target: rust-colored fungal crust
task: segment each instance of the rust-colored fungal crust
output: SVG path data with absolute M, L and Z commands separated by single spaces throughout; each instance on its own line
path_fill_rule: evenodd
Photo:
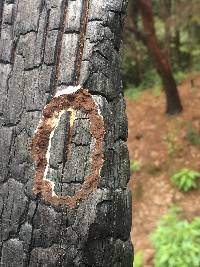
M 100 172 L 103 165 L 103 151 L 104 129 L 104 124 L 102 116 L 99 113 L 98 108 L 91 94 L 86 89 L 81 89 L 71 94 L 65 94 L 54 98 L 44 107 L 42 119 L 33 137 L 31 147 L 33 160 L 35 164 L 36 168 L 35 181 L 33 190 L 35 194 L 40 194 L 45 201 L 55 206 L 64 205 L 70 208 L 75 208 L 80 201 L 86 199 L 90 193 L 96 189 L 100 178 Z M 48 177 L 45 177 L 45 171 L 48 165 L 47 154 L 50 141 L 50 136 L 55 127 L 55 120 L 58 120 L 60 112 L 70 109 L 70 108 L 88 114 L 90 121 L 90 131 L 95 140 L 95 145 L 91 156 L 90 175 L 86 176 L 83 183 L 78 191 L 77 190 L 73 196 L 66 196 L 56 195 L 53 189 L 52 182 L 48 180 Z

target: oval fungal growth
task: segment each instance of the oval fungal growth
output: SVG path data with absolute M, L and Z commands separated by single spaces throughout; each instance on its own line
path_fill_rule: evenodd
M 36 167 L 35 180 L 33 190 L 35 194 L 40 194 L 45 201 L 56 206 L 61 205 L 65 205 L 73 209 L 82 200 L 87 198 L 89 194 L 96 189 L 100 178 L 100 172 L 103 165 L 103 151 L 104 129 L 104 122 L 97 105 L 91 95 L 88 91 L 79 87 L 69 88 L 68 86 L 67 94 L 65 90 L 59 91 L 45 107 L 43 111 L 43 116 L 34 134 L 31 147 L 33 160 Z M 56 128 L 62 115 L 65 111 L 69 111 L 72 115 L 70 121 L 70 127 L 73 127 L 74 115 L 76 111 L 80 111 L 88 115 L 90 122 L 90 132 L 95 141 L 95 145 L 91 155 L 90 174 L 86 176 L 83 183 L 78 191 L 72 196 L 57 195 L 54 191 L 54 182 L 48 180 L 47 173 L 49 163 L 51 143 L 51 140 L 54 134 Z

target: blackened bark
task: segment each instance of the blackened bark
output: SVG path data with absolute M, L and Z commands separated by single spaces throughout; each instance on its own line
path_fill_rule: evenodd
M 167 56 L 160 47 L 156 34 L 154 26 L 154 20 L 152 10 L 151 1 L 142 0 L 138 0 L 138 4 L 140 12 L 142 17 L 143 29 L 143 34 L 133 25 L 132 29 L 137 38 L 143 41 L 149 52 L 153 60 L 155 66 L 162 80 L 166 96 L 166 100 L 167 104 L 166 109 L 166 113 L 172 115 L 178 113 L 182 111 L 182 107 L 180 98 L 178 92 L 176 83 L 172 73 L 169 60 Z
M 132 246 L 130 240 L 131 214 L 131 200 L 127 185 L 129 178 L 129 165 L 128 152 L 126 144 L 127 136 L 127 120 L 125 112 L 125 105 L 121 88 L 120 61 L 121 35 L 127 1 L 121 0 L 98 1 L 94 0 L 33 0 L 5 0 L 2 11 L 2 21 L 0 45 L 0 181 L 0 266 L 5 267 L 35 267 L 108 266 L 125 267 L 132 266 Z M 30 149 L 34 133 L 42 116 L 42 112 L 46 104 L 50 102 L 55 93 L 70 85 L 73 86 L 79 84 L 91 94 L 103 117 L 105 130 L 104 143 L 104 162 L 97 188 L 86 199 L 81 201 L 74 209 L 64 205 L 56 206 L 48 202 L 40 196 L 33 193 L 35 170 Z M 90 131 L 90 122 L 88 114 L 76 110 L 73 128 L 69 128 L 69 116 L 64 112 L 52 138 L 48 171 L 48 179 L 55 183 L 55 193 L 59 195 L 67 195 L 71 196 L 84 184 L 84 179 L 90 172 L 90 158 L 93 151 L 95 141 Z M 71 138 L 66 141 L 66 134 Z M 67 150 L 67 157 L 62 154 Z
M 1 35 L 1 30 L 2 22 L 3 10 L 4 4 L 4 0 L 1 0 L 0 3 L 0 37 Z

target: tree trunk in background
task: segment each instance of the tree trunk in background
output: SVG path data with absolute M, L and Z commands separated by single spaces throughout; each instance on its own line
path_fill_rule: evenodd
M 132 267 L 132 246 L 130 240 L 131 216 L 131 201 L 127 186 L 129 178 L 129 163 L 127 145 L 127 120 L 125 112 L 125 105 L 121 89 L 120 61 L 120 53 L 122 26 L 127 4 L 125 0 L 100 1 L 92 0 L 18 0 L 1 0 L 0 21 L 2 16 L 0 51 L 0 207 L 0 262 L 2 267 L 35 267 L 110 266 Z M 73 108 L 63 112 L 51 138 L 49 128 L 54 123 L 52 115 L 56 118 L 66 103 L 71 104 Z M 104 163 L 99 176 L 98 168 L 90 170 L 92 165 L 102 164 L 101 153 L 104 153 Z M 81 84 L 82 90 L 69 94 L 69 85 L 73 86 Z M 97 139 L 102 140 L 104 133 L 104 145 L 97 148 Z M 42 157 L 42 149 L 46 152 L 46 158 Z M 77 201 L 70 201 L 75 193 Z M 60 98 L 54 94 L 64 93 Z M 105 132 L 101 130 L 103 120 Z M 66 203 L 61 205 L 63 199 L 67 199 Z M 46 166 L 45 173 L 40 170 Z M 39 175 L 43 180 L 38 183 Z M 30 154 L 34 154 L 34 162 Z M 51 188 L 55 185 L 53 194 Z M 48 150 L 50 154 L 47 162 Z M 47 133 L 42 136 L 38 133 Z M 88 180 L 84 183 L 86 175 Z M 46 138 L 49 143 L 47 148 Z M 37 155 L 33 151 L 41 153 Z
M 152 10 L 151 1 L 139 0 L 139 7 L 141 12 L 143 25 L 143 41 L 147 47 L 150 54 L 154 62 L 156 68 L 158 72 L 162 79 L 166 96 L 167 105 L 166 112 L 171 115 L 182 111 L 182 107 L 175 80 L 172 73 L 168 57 L 161 49 L 158 41 L 156 35 Z

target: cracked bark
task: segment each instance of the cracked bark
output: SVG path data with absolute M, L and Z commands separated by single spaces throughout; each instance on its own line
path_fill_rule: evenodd
M 71 266 L 127 267 L 132 265 L 132 247 L 130 241 L 131 213 L 131 201 L 127 186 L 129 178 L 129 163 L 126 143 L 127 137 L 127 120 L 125 112 L 125 105 L 121 89 L 120 64 L 121 35 L 127 0 L 119 0 L 100 1 L 92 0 L 34 0 L 4 0 L 0 4 L 0 145 L 0 262 L 2 267 Z M 90 186 L 85 189 L 90 191 L 88 195 L 72 208 L 47 201 L 42 195 L 33 193 L 35 173 L 37 168 L 31 154 L 31 143 L 45 107 L 50 107 L 55 93 L 65 89 L 68 85 L 74 86 L 79 84 L 90 95 L 100 111 L 102 116 L 105 130 L 103 146 L 104 163 L 99 178 L 91 190 Z M 48 178 L 56 184 L 56 193 L 65 196 L 73 196 L 84 184 L 84 178 L 91 175 L 91 159 L 94 152 L 96 138 L 92 134 L 95 130 L 91 121 L 91 113 L 80 109 L 80 105 L 74 103 L 76 112 L 73 128 L 69 127 L 69 116 L 64 115 L 61 119 L 52 139 L 48 171 Z

